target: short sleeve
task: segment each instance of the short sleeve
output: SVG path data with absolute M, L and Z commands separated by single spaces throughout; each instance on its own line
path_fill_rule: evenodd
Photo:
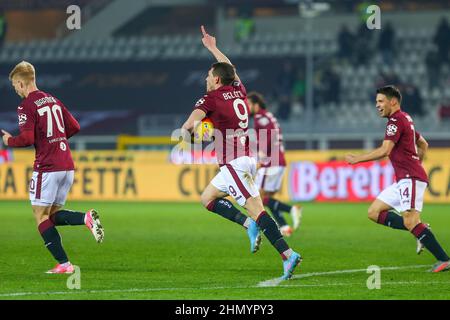
M 401 122 L 396 119 L 392 118 L 390 118 L 386 126 L 385 136 L 384 140 L 390 140 L 394 142 L 395 143 L 397 143 L 402 133 L 403 129 Z
M 199 109 L 203 111 L 208 115 L 214 111 L 215 109 L 215 105 L 214 100 L 211 96 L 207 95 L 205 95 L 197 101 L 194 107 L 194 109 Z
M 27 105 L 25 104 L 21 104 L 17 109 L 18 121 L 20 132 L 27 131 L 34 131 L 36 119 L 35 110 Z

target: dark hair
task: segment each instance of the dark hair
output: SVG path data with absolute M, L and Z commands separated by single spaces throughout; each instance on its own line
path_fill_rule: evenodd
M 217 62 L 211 65 L 212 70 L 213 68 L 212 72 L 214 76 L 218 76 L 220 80 L 223 85 L 230 85 L 235 79 L 236 75 L 234 66 L 228 63 L 224 62 Z
M 247 95 L 247 99 L 251 101 L 254 104 L 258 104 L 260 108 L 264 109 L 268 108 L 267 107 L 264 97 L 260 93 L 253 91 Z
M 376 93 L 385 95 L 388 99 L 392 99 L 394 96 L 399 102 L 400 105 L 402 101 L 402 96 L 399 89 L 396 87 L 392 85 L 388 85 L 377 89 Z

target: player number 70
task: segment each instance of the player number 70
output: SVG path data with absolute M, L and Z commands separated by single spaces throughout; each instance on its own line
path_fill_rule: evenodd
M 55 106 L 54 104 L 50 110 L 50 107 L 48 106 L 43 107 L 37 110 L 40 116 L 44 116 L 44 114 L 47 114 L 47 137 L 49 137 L 53 136 L 53 130 L 52 113 L 59 131 L 63 134 L 65 132 L 64 125 L 61 123 L 60 118 L 63 119 L 62 111 L 60 106 L 55 104 Z M 60 117 L 59 119 L 58 114 L 59 112 Z

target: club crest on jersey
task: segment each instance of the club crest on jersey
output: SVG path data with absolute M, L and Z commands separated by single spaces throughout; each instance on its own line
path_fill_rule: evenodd
M 397 132 L 398 128 L 397 126 L 393 124 L 389 124 L 386 129 L 386 134 L 389 136 L 394 136 Z
M 27 115 L 25 114 L 19 114 L 18 117 L 19 125 L 22 125 L 26 123 L 27 119 Z

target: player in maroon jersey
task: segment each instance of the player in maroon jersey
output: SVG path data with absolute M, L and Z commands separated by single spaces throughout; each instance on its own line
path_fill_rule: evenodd
M 260 166 L 255 179 L 265 206 L 269 207 L 280 228 L 281 233 L 285 236 L 290 236 L 299 226 L 301 221 L 302 209 L 299 205 L 295 205 L 291 206 L 274 198 L 275 194 L 281 189 L 282 181 L 286 165 L 282 132 L 277 120 L 273 114 L 267 110 L 267 106 L 262 94 L 255 92 L 250 92 L 247 96 L 251 114 L 254 116 L 254 127 L 258 144 L 258 157 Z M 282 212 L 290 213 L 293 223 L 293 228 L 289 225 L 283 216 Z
M 395 86 L 385 86 L 377 90 L 376 105 L 380 116 L 388 119 L 386 127 L 385 136 L 382 146 L 368 153 L 361 155 L 350 154 L 346 156 L 346 161 L 351 164 L 381 159 L 389 155 L 396 177 L 396 183 L 382 191 L 375 201 L 370 206 L 368 212 L 369 218 L 375 222 L 397 229 L 410 231 L 418 240 L 420 244 L 426 247 L 434 256 L 438 260 L 431 269 L 432 272 L 446 271 L 450 269 L 450 259 L 437 240 L 427 224 L 421 222 L 420 215 L 423 205 L 424 194 L 428 183 L 428 177 L 421 163 L 428 147 L 426 140 L 416 131 L 412 118 L 406 113 L 401 110 L 401 93 Z M 400 212 L 401 216 L 394 212 Z
M 14 137 L 3 129 L 3 141 L 6 146 L 13 147 L 25 147 L 35 145 L 35 154 L 34 170 L 29 187 L 29 194 L 34 215 L 41 235 L 47 248 L 58 263 L 55 268 L 46 273 L 73 273 L 74 269 L 63 248 L 61 238 L 55 226 L 74 225 L 86 225 L 94 236 L 97 242 L 103 242 L 104 232 L 99 220 L 98 213 L 92 209 L 85 213 L 66 210 L 62 210 L 74 178 L 74 165 L 71 154 L 68 139 L 81 130 L 79 124 L 63 104 L 55 97 L 38 89 L 36 85 L 35 69 L 30 63 L 23 61 L 12 70 L 9 77 L 16 92 L 23 100 L 17 109 L 19 124 L 20 134 Z
M 196 104 L 194 110 L 181 128 L 190 132 L 206 117 L 210 118 L 215 127 L 214 140 L 220 171 L 202 193 L 201 202 L 207 209 L 243 226 L 248 232 L 251 242 L 251 252 L 257 252 L 259 245 L 260 238 L 258 226 L 280 254 L 283 260 L 283 279 L 290 279 L 294 270 L 301 260 L 300 255 L 292 250 L 283 238 L 274 220 L 265 212 L 263 204 L 253 178 L 256 173 L 256 160 L 250 156 L 248 131 L 249 117 L 249 110 L 246 90 L 229 59 L 216 47 L 216 41 L 214 37 L 208 34 L 202 25 L 201 30 L 203 35 L 202 42 L 218 61 L 211 66 L 206 79 L 207 93 Z M 246 209 L 250 218 L 241 213 L 231 202 L 224 198 L 229 195 L 233 196 L 238 204 Z

